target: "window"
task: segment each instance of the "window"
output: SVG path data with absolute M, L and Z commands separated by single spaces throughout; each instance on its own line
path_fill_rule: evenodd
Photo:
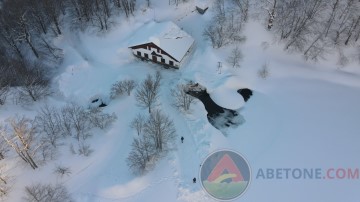
M 164 63 L 165 63 L 165 59 L 163 58 L 161 58 L 161 62 Z
M 174 65 L 173 61 L 170 60 L 169 63 L 169 65 L 173 66 Z
M 141 56 L 141 52 L 139 51 L 137 51 L 137 55 L 140 56 Z
M 148 54 L 146 52 L 144 55 L 145 58 L 148 58 Z

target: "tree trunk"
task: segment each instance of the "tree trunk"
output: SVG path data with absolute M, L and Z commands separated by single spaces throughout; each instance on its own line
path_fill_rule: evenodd
M 53 19 L 54 23 L 57 31 L 60 36 L 62 34 L 59 24 L 59 23 L 57 18 L 54 14 Z
M 33 158 L 29 155 L 28 151 L 25 151 L 27 156 L 27 158 L 29 161 L 29 163 L 33 169 L 34 169 L 38 168 L 37 164 L 34 162 Z
M 26 41 L 27 43 L 30 47 L 32 51 L 36 57 L 37 58 L 39 58 L 39 55 L 35 48 L 28 38 L 26 38 Z

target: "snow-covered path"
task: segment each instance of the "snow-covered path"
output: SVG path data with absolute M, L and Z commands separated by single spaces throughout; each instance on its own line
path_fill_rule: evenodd
M 187 116 L 179 111 L 173 106 L 172 107 L 173 100 L 170 89 L 175 88 L 179 81 L 178 79 L 180 72 L 174 72 L 171 70 L 168 72 L 163 72 L 163 80 L 162 85 L 167 87 L 162 89 L 160 100 L 162 104 L 159 106 L 163 112 L 170 115 L 175 124 L 177 136 L 175 143 L 176 149 L 171 152 L 168 156 L 168 160 L 171 167 L 177 180 L 176 181 L 178 188 L 178 199 L 182 201 L 206 201 L 199 182 L 195 184 L 191 181 L 194 177 L 198 178 L 199 169 L 201 162 L 201 150 L 207 145 L 201 145 L 195 137 L 198 134 L 193 132 L 189 127 L 188 124 Z M 180 137 L 184 137 L 184 141 L 182 144 Z M 193 196 L 194 192 L 199 192 Z M 190 198 L 188 193 L 192 194 Z

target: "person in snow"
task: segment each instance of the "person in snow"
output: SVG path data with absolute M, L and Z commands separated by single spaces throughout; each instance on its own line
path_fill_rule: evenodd
M 183 135 L 181 138 L 181 142 L 183 143 L 184 139 Z
M 193 179 L 193 183 L 196 183 L 196 178 L 194 177 Z

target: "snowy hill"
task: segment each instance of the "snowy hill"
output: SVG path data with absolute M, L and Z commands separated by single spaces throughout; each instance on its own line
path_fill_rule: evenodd
M 56 44 L 64 50 L 64 60 L 60 72 L 51 83 L 57 92 L 44 100 L 29 106 L 19 106 L 11 103 L 0 107 L 0 122 L 16 114 L 23 114 L 30 118 L 34 117 L 43 104 L 60 107 L 71 101 L 87 108 L 94 98 L 101 98 L 108 105 L 103 112 L 116 114 L 117 120 L 106 130 L 92 129 L 93 136 L 88 141 L 94 151 L 87 157 L 71 154 L 68 145 L 61 146 L 56 160 L 49 161 L 38 169 L 32 170 L 18 159 L 14 157 L 0 161 L 8 168 L 11 176 L 15 176 L 12 189 L 6 201 L 23 201 L 24 187 L 39 182 L 61 183 L 66 187 L 76 202 L 107 201 L 127 201 L 131 202 L 156 201 L 214 201 L 203 189 L 200 183 L 193 183 L 192 179 L 199 176 L 200 166 L 208 154 L 219 149 L 232 149 L 244 155 L 249 162 L 252 172 L 252 181 L 246 193 L 235 201 L 268 201 L 319 202 L 358 201 L 360 182 L 359 176 L 355 179 L 265 179 L 257 177 L 259 169 L 306 169 L 319 168 L 325 171 L 332 169 L 360 169 L 360 163 L 357 156 L 360 152 L 359 120 L 360 108 L 360 70 L 356 61 L 350 62 L 346 67 L 340 68 L 334 58 L 318 62 L 305 61 L 301 56 L 285 52 L 280 44 L 276 43 L 271 35 L 258 20 L 250 19 L 244 29 L 245 41 L 239 45 L 244 57 L 240 68 L 233 68 L 227 61 L 227 57 L 236 45 L 232 44 L 216 49 L 203 36 L 203 31 L 211 18 L 211 8 L 203 15 L 196 13 L 193 1 L 181 4 L 169 6 L 167 1 L 152 1 L 152 7 L 147 9 L 143 1 L 137 14 L 127 20 L 123 19 L 107 33 L 99 35 L 86 32 L 67 32 L 56 39 Z M 131 79 L 138 83 L 144 80 L 148 74 L 154 75 L 156 71 L 160 71 L 162 76 L 158 108 L 173 120 L 176 131 L 176 137 L 173 149 L 162 158 L 144 176 L 137 176 L 132 173 L 126 162 L 134 138 L 139 135 L 130 127 L 131 121 L 139 114 L 148 114 L 147 110 L 138 106 L 134 91 L 128 96 L 121 96 L 115 99 L 109 97 L 112 84 L 120 80 Z M 128 48 L 129 40 L 137 29 L 154 19 L 159 22 L 172 21 L 192 36 L 197 44 L 188 62 L 179 69 L 166 69 L 157 64 L 137 59 Z M 170 91 L 179 85 L 190 81 L 195 82 L 205 86 L 212 99 L 220 106 L 235 110 L 244 118 L 245 122 L 238 126 L 219 130 L 209 123 L 204 105 L 196 99 L 187 113 L 179 112 L 173 105 L 174 99 Z M 235 91 L 242 88 L 252 89 L 254 94 L 246 103 Z M 71 168 L 71 173 L 62 177 L 57 176 L 53 171 L 58 164 Z M 269 74 L 265 79 L 259 76 L 259 71 L 264 64 L 268 66 Z M 180 140 L 180 136 L 184 137 L 184 144 Z M 222 62 L 221 70 L 217 65 Z

